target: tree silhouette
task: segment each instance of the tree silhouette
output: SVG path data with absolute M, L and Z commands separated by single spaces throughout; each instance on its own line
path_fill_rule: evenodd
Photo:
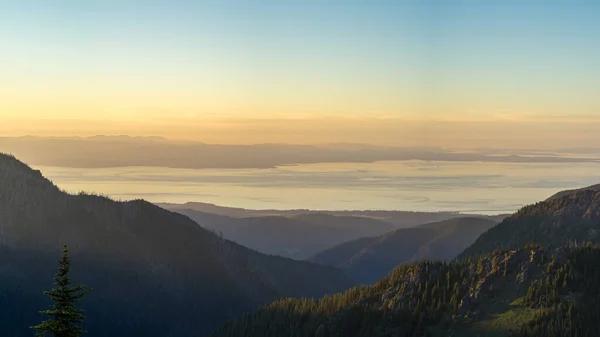
M 87 294 L 91 290 L 82 285 L 72 286 L 69 275 L 70 267 L 70 262 L 67 245 L 64 244 L 59 269 L 53 281 L 57 287 L 49 291 L 45 291 L 44 294 L 48 295 L 54 302 L 50 310 L 40 311 L 41 314 L 51 317 L 39 324 L 30 328 L 36 330 L 36 336 L 42 337 L 49 333 L 54 337 L 78 337 L 86 333 L 80 326 L 84 318 L 83 310 L 75 306 L 77 301 Z

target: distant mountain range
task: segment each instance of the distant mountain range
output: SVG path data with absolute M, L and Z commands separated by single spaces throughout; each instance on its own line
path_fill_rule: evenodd
M 199 336 L 222 323 L 244 312 L 281 297 L 317 296 L 343 290 L 354 283 L 338 269 L 274 256 L 268 256 L 220 238 L 183 215 L 168 211 L 144 201 L 117 202 L 95 195 L 71 195 L 64 193 L 41 175 L 13 157 L 0 154 L 0 324 L 3 336 L 24 336 L 30 334 L 28 327 L 39 322 L 42 317 L 36 312 L 47 308 L 48 302 L 42 291 L 52 288 L 52 278 L 56 270 L 61 245 L 69 244 L 73 265 L 72 281 L 95 288 L 81 303 L 87 313 L 85 327 L 91 337 L 108 336 L 155 337 L 172 336 Z
M 313 213 L 303 214 L 286 217 L 279 215 L 262 216 L 245 218 L 237 218 L 185 209 L 176 211 L 189 217 L 202 226 L 227 239 L 263 253 L 283 256 L 298 259 L 305 259 L 320 251 L 345 241 L 365 236 L 379 235 L 393 229 L 394 225 L 376 219 L 363 217 L 335 216 L 327 214 Z
M 465 215 L 449 212 L 423 213 L 383 211 L 333 211 L 329 212 L 302 210 L 250 210 L 224 207 L 200 203 L 187 203 L 185 204 L 157 204 L 163 207 L 188 216 L 202 226 L 227 239 L 264 253 L 284 256 L 296 259 L 306 259 L 322 251 L 351 240 L 362 239 L 366 237 L 375 237 L 399 228 L 412 226 L 440 219 L 457 219 Z M 473 217 L 493 221 L 504 216 L 480 216 Z M 376 280 L 385 274 L 376 272 Z M 461 246 L 461 250 L 467 246 Z M 473 239 L 467 243 L 472 243 Z
M 389 273 L 397 266 L 402 263 L 421 259 L 444 260 L 451 260 L 476 240 L 479 235 L 496 225 L 496 221 L 483 218 L 456 218 L 393 231 L 377 237 L 363 238 L 343 243 L 320 253 L 309 259 L 310 261 L 326 265 L 336 266 L 345 269 L 351 276 L 364 283 L 372 283 L 378 281 Z
M 310 214 L 317 214 L 320 216 L 323 214 L 346 218 L 350 217 L 371 218 L 392 224 L 396 228 L 405 228 L 432 222 L 441 221 L 453 218 L 464 217 L 474 217 L 487 218 L 499 221 L 510 214 L 489 215 L 471 214 L 467 214 L 456 212 L 425 212 L 403 211 L 367 210 L 360 210 L 326 211 L 322 210 L 316 211 L 305 209 L 281 210 L 272 209 L 258 210 L 220 206 L 208 203 L 194 202 L 181 203 L 183 204 L 169 203 L 156 203 L 161 207 L 174 211 L 186 210 L 190 210 L 238 218 L 261 217 L 277 216 L 288 217 Z
M 0 137 L 0 151 L 12 153 L 33 165 L 85 168 L 97 168 L 139 166 L 182 168 L 268 168 L 285 165 L 324 163 L 346 163 L 409 160 L 442 161 L 529 162 L 566 163 L 583 162 L 599 162 L 600 160 L 592 156 L 569 157 L 536 151 L 517 151 L 482 149 L 477 151 L 449 151 L 439 148 L 408 148 L 354 144 L 297 145 L 287 144 L 223 145 L 197 142 L 172 141 L 157 137 L 102 136 L 84 138 L 76 137 Z M 99 155 L 90 156 L 91 152 Z

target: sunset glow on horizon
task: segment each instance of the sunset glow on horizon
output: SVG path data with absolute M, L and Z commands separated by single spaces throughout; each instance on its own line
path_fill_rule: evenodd
M 600 123 L 600 103 L 595 92 L 600 83 L 600 26 L 597 22 L 600 5 L 583 1 L 523 2 L 509 1 L 481 4 L 471 1 L 431 2 L 407 1 L 298 1 L 276 2 L 229 1 L 223 2 L 193 1 L 124 3 L 120 1 L 23 1 L 0 3 L 0 135 L 85 136 L 100 134 L 155 135 L 169 138 L 228 143 L 289 142 L 295 143 L 352 142 L 394 145 L 435 145 L 454 140 L 453 146 L 472 147 L 472 138 L 502 146 L 515 146 L 529 141 L 540 146 L 548 135 L 556 135 L 549 146 L 561 144 L 563 135 L 583 134 L 593 138 Z M 516 139 L 497 142 L 508 129 L 513 131 Z

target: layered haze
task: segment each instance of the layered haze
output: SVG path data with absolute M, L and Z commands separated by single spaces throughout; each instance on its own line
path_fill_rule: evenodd
M 597 148 L 558 149 L 554 151 L 493 149 L 455 150 L 436 148 L 405 148 L 352 144 L 306 145 L 269 144 L 257 145 L 221 145 L 174 141 L 159 138 L 103 137 L 86 138 L 42 138 L 36 137 L 0 138 L 0 150 L 12 153 L 40 170 L 62 188 L 73 193 L 84 191 L 100 193 L 124 200 L 142 198 L 154 202 L 184 203 L 189 202 L 205 202 L 228 206 L 257 209 L 363 210 L 370 209 L 431 212 L 442 211 L 494 214 L 514 212 L 524 205 L 547 197 L 559 191 L 593 184 L 600 181 L 600 159 Z

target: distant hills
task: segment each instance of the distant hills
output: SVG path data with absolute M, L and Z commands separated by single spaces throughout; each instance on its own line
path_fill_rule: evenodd
M 198 336 L 240 314 L 281 297 L 317 296 L 343 290 L 353 283 L 338 269 L 274 256 L 268 256 L 220 238 L 183 215 L 165 210 L 144 201 L 117 202 L 95 195 L 71 195 L 64 193 L 41 175 L 13 157 L 0 154 L 0 324 L 3 336 L 22 336 L 30 334 L 28 327 L 40 321 L 41 317 L 36 311 L 47 308 L 48 302 L 42 291 L 50 289 L 62 244 L 68 244 L 71 251 L 73 282 L 85 284 L 96 289 L 81 302 L 87 314 L 85 325 L 90 337 L 109 336 L 155 337 L 172 336 Z
M 97 168 L 139 166 L 182 168 L 268 168 L 285 165 L 324 163 L 347 163 L 408 160 L 441 161 L 528 162 L 566 163 L 583 162 L 599 162 L 594 156 L 573 158 L 550 153 L 541 153 L 534 151 L 514 151 L 482 149 L 478 151 L 449 151 L 438 148 L 407 148 L 358 144 L 335 144 L 313 145 L 272 144 L 236 145 L 208 144 L 186 141 L 174 141 L 156 137 L 98 136 L 85 138 L 77 137 L 0 137 L 0 150 L 14 154 L 33 165 L 84 168 Z M 89 157 L 90 153 L 99 154 Z
M 326 214 L 313 213 L 296 215 L 288 217 L 277 215 L 238 218 L 201 212 L 188 209 L 182 209 L 176 211 L 189 217 L 205 228 L 209 229 L 222 237 L 263 253 L 283 256 L 298 259 L 305 259 L 327 248 L 345 241 L 365 236 L 379 235 L 393 229 L 394 225 L 376 219 L 363 217 L 337 216 Z
M 359 222 L 363 218 L 370 218 L 393 224 L 396 229 L 410 227 L 427 223 L 468 216 L 473 217 L 487 218 L 499 221 L 509 215 L 507 214 L 492 215 L 466 214 L 455 212 L 424 212 L 402 211 L 368 210 L 342 210 L 344 211 L 321 210 L 315 211 L 307 209 L 283 210 L 270 209 L 258 210 L 220 206 L 208 203 L 194 202 L 181 203 L 183 204 L 169 203 L 156 203 L 161 207 L 174 211 L 190 210 L 238 218 L 280 216 L 285 217 L 303 216 L 307 214 L 316 214 L 317 218 L 324 219 L 323 215 L 329 215 L 346 218 L 351 217 L 360 217 Z
M 296 259 L 306 259 L 318 253 L 348 241 L 370 237 L 375 237 L 399 228 L 408 227 L 441 219 L 459 219 L 464 214 L 449 212 L 434 212 L 428 213 L 389 211 L 321 211 L 299 210 L 251 210 L 225 207 L 201 203 L 187 203 L 183 204 L 157 204 L 163 207 L 184 214 L 206 228 L 225 238 L 264 253 L 284 256 Z M 502 215 L 493 216 L 473 215 L 473 219 L 481 219 L 493 221 L 504 218 Z M 377 273 L 377 279 L 386 274 Z M 400 258 L 401 263 L 405 260 Z
M 345 269 L 351 276 L 364 283 L 372 283 L 387 275 L 393 268 L 402 263 L 422 259 L 451 260 L 477 239 L 479 235 L 494 226 L 497 222 L 491 219 L 464 217 L 466 218 L 456 218 L 393 231 L 377 237 L 363 238 L 343 243 L 320 253 L 309 259 L 310 261 L 322 264 L 335 266 Z

